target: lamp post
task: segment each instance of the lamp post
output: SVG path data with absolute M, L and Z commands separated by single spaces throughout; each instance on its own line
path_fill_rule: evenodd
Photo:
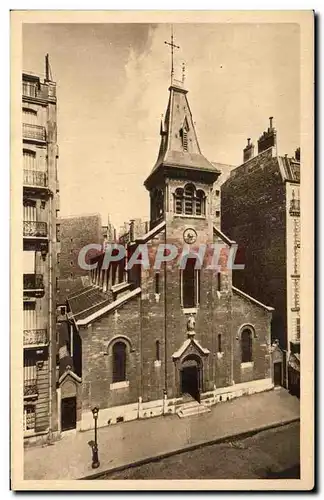
M 92 407 L 92 412 L 94 420 L 95 428 L 94 426 L 95 432 L 95 437 L 94 442 L 92 445 L 92 467 L 93 469 L 97 468 L 101 465 L 100 464 L 98 456 L 98 452 L 97 433 L 97 424 L 99 409 L 98 407 L 94 407 L 93 409 Z

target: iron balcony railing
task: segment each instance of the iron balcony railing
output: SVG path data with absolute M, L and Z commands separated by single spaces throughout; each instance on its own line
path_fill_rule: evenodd
M 46 131 L 44 126 L 37 125 L 33 124 L 29 124 L 23 123 L 23 138 L 29 139 L 33 139 L 41 141 L 46 141 Z
M 23 334 L 23 338 L 24 346 L 29 346 L 46 345 L 48 342 L 47 330 L 45 329 L 33 329 L 29 330 L 24 330 Z
M 47 175 L 45 172 L 29 170 L 24 169 L 24 173 L 23 180 L 24 185 L 42 187 L 47 187 Z
M 44 290 L 44 286 L 43 275 L 41 274 L 24 274 L 23 277 L 23 286 L 24 290 Z
M 24 380 L 24 396 L 34 396 L 38 395 L 37 380 L 35 379 Z
M 45 222 L 33 221 L 24 221 L 23 224 L 23 235 L 25 236 L 38 237 L 47 237 L 48 232 L 47 231 L 47 223 Z

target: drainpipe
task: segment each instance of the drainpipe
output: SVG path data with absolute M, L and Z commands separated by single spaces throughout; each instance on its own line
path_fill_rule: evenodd
M 51 442 L 52 434 L 52 382 L 52 365 L 53 329 L 53 309 L 52 304 L 53 296 L 52 289 L 53 283 L 53 279 L 52 272 L 53 274 L 52 257 L 53 246 L 52 242 L 53 232 L 52 197 L 50 194 L 49 201 L 49 262 L 48 261 L 49 268 L 48 291 L 49 309 L 49 325 L 48 323 L 49 331 L 48 353 L 49 375 L 49 432 L 48 437 Z
M 167 398 L 167 307 L 166 303 L 167 297 L 166 283 L 167 275 L 167 264 L 165 260 L 164 263 L 164 354 L 165 372 L 164 389 L 164 393 Z M 167 243 L 166 234 L 166 226 L 165 229 L 165 244 Z

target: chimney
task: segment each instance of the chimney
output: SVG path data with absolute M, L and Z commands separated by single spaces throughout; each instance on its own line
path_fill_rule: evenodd
M 295 159 L 300 162 L 300 147 L 298 147 L 295 152 Z
M 251 138 L 248 138 L 247 140 L 247 144 L 243 151 L 243 161 L 244 163 L 250 159 L 254 157 L 254 146 L 251 142 Z
M 265 131 L 259 139 L 258 142 L 258 154 L 259 154 L 267 149 L 271 147 L 275 147 L 276 145 L 276 131 L 274 127 L 273 126 L 273 117 L 269 117 L 270 125 L 267 131 Z

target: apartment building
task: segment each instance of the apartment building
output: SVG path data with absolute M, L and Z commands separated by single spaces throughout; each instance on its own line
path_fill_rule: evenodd
M 57 279 L 56 272 L 59 241 L 56 225 L 59 209 L 59 190 L 57 170 L 58 149 L 57 140 L 57 112 L 56 83 L 51 79 L 48 55 L 45 59 L 46 75 L 44 79 L 33 74 L 22 73 L 22 123 L 23 185 L 23 301 L 24 329 L 23 334 L 24 386 L 24 435 L 27 441 L 51 437 L 57 430 L 56 379 L 56 293 Z
M 282 364 L 274 363 L 276 382 L 289 386 L 292 392 L 299 393 L 300 363 L 300 222 L 300 148 L 297 148 L 293 156 L 281 155 L 277 149 L 277 133 L 271 116 L 269 126 L 257 140 L 257 154 L 254 153 L 254 145 L 249 138 L 246 146 L 243 151 L 243 163 L 232 171 L 229 177 L 222 186 L 221 196 L 222 212 L 221 228 L 228 236 L 236 241 L 244 257 L 245 270 L 233 273 L 234 284 L 245 292 L 274 307 L 272 323 L 272 340 L 284 351 L 285 359 Z

